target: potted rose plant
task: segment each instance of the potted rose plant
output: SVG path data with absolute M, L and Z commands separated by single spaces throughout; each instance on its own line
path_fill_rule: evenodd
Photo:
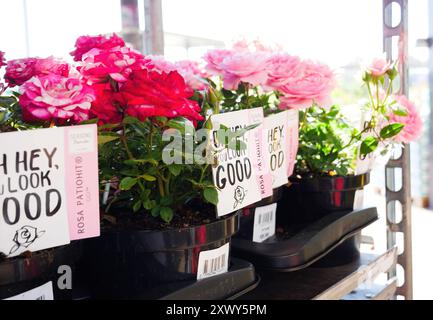
M 368 101 L 362 108 L 364 119 L 362 126 L 356 125 L 343 115 L 340 108 L 336 106 L 326 108 L 315 105 L 301 112 L 300 119 L 300 143 L 297 159 L 295 173 L 289 180 L 293 183 L 287 190 L 287 197 L 293 212 L 293 221 L 312 222 L 333 211 L 354 209 L 354 203 L 356 192 L 362 189 L 369 181 L 369 172 L 376 156 L 387 154 L 403 142 L 408 143 L 419 137 L 422 129 L 422 122 L 413 104 L 404 96 L 393 93 L 393 84 L 398 72 L 396 64 L 377 58 L 364 72 L 363 79 L 368 96 Z
M 192 68 L 179 68 L 188 82 L 181 75 L 175 66 L 158 57 L 146 57 L 128 48 L 116 37 L 91 37 L 83 36 L 76 41 L 76 50 L 72 54 L 79 65 L 78 70 L 94 91 L 96 97 L 90 110 L 91 116 L 99 125 L 99 161 L 102 201 L 101 215 L 102 221 L 102 236 L 87 242 L 87 260 L 92 293 L 96 297 L 135 297 L 159 285 L 175 281 L 200 279 L 226 271 L 229 263 L 229 245 L 231 236 L 238 230 L 238 217 L 236 213 L 217 218 L 214 206 L 219 200 L 212 180 L 210 163 L 196 163 L 194 152 L 201 142 L 195 139 L 196 132 L 204 123 L 203 111 L 195 99 L 202 94 L 192 89 L 206 89 L 194 87 L 194 80 L 204 83 Z
M 58 126 L 68 126 L 75 125 L 88 118 L 90 103 L 94 98 L 92 90 L 85 84 L 72 67 L 68 63 L 52 57 L 46 58 L 31 58 L 11 60 L 6 63 L 4 59 L 4 54 L 0 51 L 0 68 L 6 66 L 4 82 L 0 82 L 0 132 L 11 132 Z M 44 236 L 45 230 L 41 230 L 29 225 L 24 225 L 18 230 L 14 238 L 14 245 L 9 252 L 0 253 L 0 299 L 7 298 L 18 295 L 52 281 L 52 288 L 45 289 L 46 296 L 39 298 L 72 299 L 72 289 L 69 285 L 67 290 L 62 290 L 57 284 L 57 280 L 62 274 L 58 274 L 60 266 L 68 266 L 72 272 L 72 288 L 76 283 L 76 266 L 81 256 L 81 250 L 80 241 L 75 241 L 68 245 L 64 245 L 49 249 L 35 251 L 33 244 L 37 238 Z M 26 251 L 17 256 L 6 257 L 15 253 L 25 247 Z M 8 207 L 3 204 L 3 217 L 10 213 Z M 39 215 L 40 211 L 35 213 L 33 220 Z M 2 200 L 6 201 L 2 190 Z M 33 211 L 28 206 L 27 211 Z

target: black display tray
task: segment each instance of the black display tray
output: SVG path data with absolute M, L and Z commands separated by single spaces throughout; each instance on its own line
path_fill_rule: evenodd
M 278 271 L 293 271 L 305 268 L 318 261 L 340 245 L 355 236 L 364 228 L 378 219 L 377 208 L 368 208 L 351 212 L 346 211 L 333 213 L 329 214 L 321 219 L 307 226 L 292 226 L 292 235 L 286 240 L 280 240 L 274 236 L 261 243 L 255 243 L 250 240 L 239 238 L 232 239 L 232 254 L 237 257 L 249 259 L 257 268 Z
M 144 294 L 133 298 L 136 300 L 232 300 L 238 298 L 256 288 L 260 281 L 260 277 L 256 274 L 254 266 L 249 262 L 236 258 L 231 258 L 230 268 L 226 273 L 197 281 L 178 281 L 169 283 L 155 287 L 149 290 Z M 81 289 L 75 298 L 76 300 L 89 299 L 93 299 L 87 294 L 87 290 Z

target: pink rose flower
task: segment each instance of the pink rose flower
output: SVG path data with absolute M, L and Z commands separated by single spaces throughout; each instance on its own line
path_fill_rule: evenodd
M 6 69 L 5 78 L 6 81 L 10 86 L 21 85 L 34 76 L 53 74 L 55 74 L 67 77 L 69 75 L 70 67 L 67 63 L 53 57 L 49 57 L 47 58 L 29 58 L 12 60 L 8 61 Z
M 184 61 L 179 61 L 175 63 L 176 69 L 181 75 L 184 79 L 188 87 L 194 90 L 206 90 L 209 85 L 205 79 L 209 75 L 202 69 L 197 61 L 183 60 Z
M 176 71 L 177 70 L 175 64 L 172 63 L 168 61 L 161 55 L 148 55 L 145 57 L 151 61 L 151 66 L 147 69 L 154 71 L 156 71 L 160 73 L 168 73 L 172 71 Z
M 331 102 L 330 94 L 335 85 L 335 73 L 326 65 L 309 61 L 303 61 L 301 67 L 302 71 L 296 78 L 292 78 L 283 85 L 276 89 L 283 95 L 280 99 L 280 103 L 279 107 L 283 109 L 296 109 L 307 108 L 311 106 L 315 103 L 321 106 L 326 106 Z
M 81 61 L 83 55 L 93 49 L 108 50 L 115 47 L 122 47 L 126 45 L 123 39 L 119 37 L 115 34 L 111 35 L 113 36 L 107 37 L 102 35 L 96 36 L 80 36 L 76 41 L 75 46 L 75 50 L 70 53 L 73 56 L 75 61 Z
M 5 54 L 4 52 L 0 51 L 0 68 L 6 65 Z
M 242 51 L 240 51 L 224 58 L 220 66 L 223 74 L 224 88 L 228 90 L 233 90 L 237 89 L 240 83 L 243 82 L 256 86 L 265 84 L 267 80 L 268 68 L 268 56 L 261 53 Z
M 151 65 L 150 60 L 146 59 L 143 55 L 127 47 L 112 47 L 114 48 L 102 50 L 95 48 L 84 54 L 82 58 L 83 61 L 78 68 L 79 71 L 87 81 L 89 84 L 107 82 L 109 78 L 122 83 L 127 81 L 129 75 L 133 71 L 142 69 Z
M 383 76 L 388 71 L 393 68 L 392 67 L 392 63 L 387 61 L 386 59 L 379 58 L 375 58 L 372 62 L 367 68 L 367 72 L 371 74 L 372 76 L 377 77 Z
M 266 87 L 272 90 L 276 90 L 280 87 L 288 83 L 295 81 L 302 76 L 304 70 L 304 66 L 299 58 L 285 53 L 278 53 L 271 56 L 269 63 L 268 79 L 266 85 Z
M 234 53 L 232 51 L 224 49 L 216 49 L 208 51 L 203 58 L 206 62 L 207 64 L 205 67 L 208 72 L 213 75 L 221 75 L 222 71 L 221 64 L 225 58 L 230 56 Z
M 423 123 L 419 114 L 415 106 L 406 96 L 402 95 L 393 96 L 397 102 L 397 104 L 406 109 L 408 116 L 399 116 L 392 113 L 389 116 L 389 122 L 393 123 L 397 122 L 398 123 L 404 124 L 404 128 L 402 130 L 394 139 L 400 142 L 409 143 L 418 139 L 421 135 L 423 127 Z
M 62 124 L 69 120 L 75 124 L 88 119 L 89 110 L 95 97 L 92 89 L 88 86 L 82 83 L 81 79 L 64 77 L 56 74 L 48 74 L 50 75 L 35 76 L 22 85 L 20 89 L 21 93 L 19 102 L 23 110 L 25 121 L 54 121 L 58 124 Z

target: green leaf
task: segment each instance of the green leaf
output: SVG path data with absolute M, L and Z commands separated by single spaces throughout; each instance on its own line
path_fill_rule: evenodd
M 155 159 L 149 158 L 147 159 L 133 159 L 125 160 L 124 163 L 128 165 L 144 164 L 149 163 L 157 167 L 158 163 Z
M 165 222 L 170 223 L 173 218 L 173 210 L 171 208 L 167 207 L 161 207 L 160 213 L 159 213 L 161 217 Z
M 135 202 L 133 206 L 133 211 L 135 212 L 139 211 L 142 205 L 142 201 L 140 200 L 139 200 Z
M 119 139 L 119 136 L 107 135 L 103 135 L 99 134 L 98 137 L 98 145 L 102 145 L 109 142 Z
M 182 167 L 183 166 L 176 164 L 171 164 L 173 165 L 169 165 L 168 168 L 171 174 L 175 175 L 173 176 L 177 176 L 181 173 Z
M 155 207 L 151 210 L 151 214 L 154 218 L 155 217 L 159 216 L 161 208 L 162 207 L 157 206 Z
M 156 204 L 155 200 L 148 200 L 143 202 L 143 208 L 147 210 L 151 210 L 152 208 L 152 210 L 156 208 Z
M 130 190 L 137 182 L 138 181 L 137 178 L 127 177 L 126 177 L 122 179 L 120 183 L 120 189 L 126 191 L 126 190 Z
M 134 117 L 128 116 L 124 118 L 123 121 L 124 124 L 133 124 L 140 123 L 140 120 Z
M 360 151 L 361 155 L 366 155 L 374 151 L 377 147 L 379 142 L 377 138 L 370 136 L 368 136 L 363 140 L 361 144 Z
M 94 118 L 92 119 L 86 120 L 79 123 L 81 125 L 92 124 L 96 124 L 99 120 L 98 118 Z
M 173 200 L 171 196 L 164 196 L 166 197 L 162 197 L 160 200 L 161 205 L 166 206 L 170 206 L 173 202 Z
M 203 194 L 204 198 L 210 203 L 214 205 L 217 205 L 218 203 L 218 193 L 216 189 L 214 188 L 209 188 L 209 187 L 204 189 Z
M 380 132 L 380 137 L 383 139 L 391 138 L 395 136 L 399 133 L 401 132 L 401 131 L 404 127 L 404 125 L 400 123 L 394 123 L 384 127 Z
M 140 178 L 144 179 L 144 180 L 152 182 L 152 181 L 156 181 L 156 177 L 146 174 L 142 174 L 141 176 L 140 174 Z
M 408 113 L 406 109 L 401 107 L 400 107 L 396 109 L 392 109 L 393 114 L 394 114 L 398 116 L 404 116 L 402 117 L 408 116 Z

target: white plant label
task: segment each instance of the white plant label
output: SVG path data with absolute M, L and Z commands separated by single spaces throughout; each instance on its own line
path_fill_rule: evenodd
M 272 188 L 276 188 L 281 186 L 287 184 L 288 180 L 287 174 L 288 170 L 288 165 L 289 149 L 287 145 L 289 142 L 289 110 L 270 115 L 265 118 L 265 150 L 272 178 Z
M 212 166 L 213 179 L 218 191 L 218 201 L 217 210 L 218 216 L 223 216 L 243 208 L 262 199 L 259 181 L 259 171 L 256 164 L 260 162 L 256 149 L 257 146 L 255 137 L 258 131 L 263 130 L 262 124 L 248 131 L 236 139 L 247 147 L 238 151 L 233 148 L 226 148 L 218 139 L 218 132 L 222 132 L 225 126 L 229 131 L 235 132 L 257 123 L 263 122 L 263 108 L 256 108 L 254 109 L 244 110 L 220 114 L 212 115 L 211 119 L 213 127 L 211 140 L 215 153 L 216 165 Z
M 53 290 L 53 286 L 51 281 L 41 286 L 20 294 L 9 298 L 3 300 L 54 300 Z
M 260 243 L 273 236 L 275 233 L 276 217 L 277 203 L 261 207 L 257 207 L 255 210 L 254 217 L 253 242 L 256 242 Z
M 204 251 L 200 252 L 199 257 L 198 265 L 197 280 L 208 278 L 217 275 L 222 274 L 228 271 L 229 251 L 229 242 L 219 248 L 212 250 Z
M 358 210 L 363 208 L 364 206 L 364 191 L 363 189 L 361 190 L 357 190 L 355 193 L 354 201 L 353 210 Z

